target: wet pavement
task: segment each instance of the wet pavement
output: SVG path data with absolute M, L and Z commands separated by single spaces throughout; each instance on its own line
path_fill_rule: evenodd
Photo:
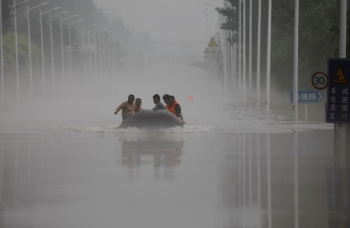
M 320 123 L 306 125 L 302 124 L 270 122 L 256 128 L 242 124 L 233 128 L 199 128 L 194 132 L 195 126 L 189 126 L 183 130 L 157 130 L 107 131 L 108 127 L 97 131 L 83 131 L 82 127 L 67 128 L 31 133 L 7 133 L 3 131 L 0 135 L 0 228 L 37 228 L 124 227 L 130 228 L 143 227 L 155 228 L 162 227 L 199 227 L 203 228 L 256 227 L 262 228 L 281 227 L 315 227 L 320 228 L 349 227 L 349 192 L 345 188 L 348 178 L 346 169 L 334 166 L 333 133 L 331 126 Z

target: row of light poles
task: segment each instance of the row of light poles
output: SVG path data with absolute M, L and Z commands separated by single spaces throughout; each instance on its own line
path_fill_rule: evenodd
M 62 15 L 68 13 L 68 11 L 63 11 L 63 12 L 56 14 L 52 16 L 51 12 L 48 20 L 47 23 L 50 27 L 50 38 L 51 46 L 50 44 L 51 50 L 51 60 L 52 68 L 51 66 L 52 82 L 52 88 L 54 93 L 55 87 L 55 72 L 54 57 L 53 40 L 53 36 L 52 19 Z
M 28 41 L 29 55 L 29 59 L 30 77 L 30 92 L 32 98 L 33 92 L 33 78 L 32 61 L 32 56 L 31 51 L 32 53 L 31 46 L 31 42 L 30 19 L 30 11 L 37 8 L 42 6 L 45 5 L 49 4 L 47 1 L 36 6 L 29 8 L 28 4 L 27 7 L 27 9 L 24 14 L 24 16 L 27 20 L 28 34 Z
M 233 45 L 233 53 L 236 53 L 237 49 L 239 50 L 238 55 L 238 69 L 229 70 L 233 60 L 236 61 L 235 55 L 232 59 L 230 56 L 232 52 L 230 47 L 225 56 L 231 61 L 227 67 L 227 77 L 232 77 L 232 73 L 236 81 L 238 80 L 238 84 L 243 86 L 236 88 L 242 96 L 243 103 L 247 103 L 247 93 L 251 93 L 253 91 L 252 68 L 253 68 L 252 63 L 252 39 L 253 35 L 252 26 L 252 0 L 249 0 L 249 36 L 248 38 L 249 42 L 247 46 L 246 42 L 247 41 L 246 32 L 247 31 L 246 24 L 246 0 L 238 0 L 238 45 Z M 268 5 L 267 49 L 266 66 L 266 98 L 265 105 L 268 111 L 270 107 L 270 86 L 271 64 L 271 26 L 272 4 L 272 0 L 269 0 Z M 260 97 L 261 53 L 261 0 L 258 0 L 258 15 L 257 48 L 257 61 L 256 66 L 257 70 L 256 77 L 256 106 L 260 108 Z M 247 64 L 247 48 L 248 46 L 248 67 Z M 248 79 L 247 76 L 247 68 L 248 70 Z M 232 34 L 236 34 L 235 30 Z M 248 80 L 248 86 L 246 85 Z M 235 67 L 236 63 L 234 63 Z
M 54 93 L 55 85 L 55 67 L 53 43 L 53 34 L 52 19 L 59 17 L 59 21 L 58 25 L 60 29 L 61 43 L 62 79 L 63 88 L 65 88 L 66 81 L 65 77 L 66 71 L 64 51 L 63 32 L 63 22 L 68 21 L 68 30 L 69 44 L 67 52 L 68 62 L 68 68 L 67 72 L 72 80 L 72 55 L 73 47 L 72 49 L 71 30 L 73 24 L 83 21 L 82 17 L 74 21 L 69 21 L 69 20 L 78 16 L 77 14 L 66 17 L 61 16 L 69 11 L 65 11 L 52 15 L 52 12 L 59 10 L 61 7 L 55 7 L 45 11 L 40 10 L 37 19 L 40 24 L 41 54 L 41 62 L 42 78 L 43 94 L 45 97 L 46 91 L 46 83 L 45 60 L 43 30 L 43 14 L 49 14 L 49 19 L 47 20 L 50 30 L 51 58 L 52 69 L 51 67 L 52 90 Z M 99 49 L 100 55 L 100 70 L 103 70 L 105 77 L 107 72 L 106 67 L 102 67 L 102 54 L 106 60 L 106 45 L 105 40 L 107 35 L 109 37 L 108 44 L 109 45 L 108 52 L 109 57 L 111 57 L 110 61 L 116 61 L 116 54 L 112 52 L 116 51 L 112 46 L 118 41 L 118 37 L 110 30 L 100 27 L 95 23 L 85 27 L 82 27 L 80 31 L 82 35 L 83 48 L 86 48 L 85 35 L 86 28 L 89 32 L 88 37 L 89 48 L 91 49 L 91 30 L 100 29 L 100 31 L 94 32 L 94 57 L 95 67 L 94 72 L 97 77 L 97 42 L 96 40 L 97 34 L 100 41 Z M 27 20 L 28 38 L 29 71 L 29 76 L 30 96 L 33 97 L 33 71 L 32 52 L 31 39 L 30 12 L 33 10 L 49 4 L 49 2 L 44 2 L 31 8 L 27 5 L 24 16 Z M 16 8 L 21 5 L 31 0 L 25 0 L 18 2 L 14 0 L 11 8 L 11 12 L 14 16 L 15 49 L 16 61 L 16 88 L 17 100 L 19 100 L 20 94 L 19 60 L 18 51 L 17 13 Z M 2 0 L 0 0 L 0 47 L 1 69 L 1 91 L 2 103 L 4 103 L 5 91 L 3 48 L 2 12 L 1 5 Z M 91 54 L 89 54 L 90 64 L 90 72 L 92 76 L 92 67 Z M 109 70 L 113 64 L 108 63 Z

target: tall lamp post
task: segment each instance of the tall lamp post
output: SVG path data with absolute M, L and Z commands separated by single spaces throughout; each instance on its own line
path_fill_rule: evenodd
M 111 46 L 112 44 L 112 71 L 113 75 L 117 78 L 118 74 L 117 76 L 117 68 L 118 70 L 117 61 L 117 45 L 119 37 L 118 35 L 113 35 L 111 41 L 112 41 Z
M 69 40 L 69 67 L 68 65 L 69 69 L 69 74 L 71 82 L 72 82 L 72 56 L 71 54 L 72 50 L 71 33 L 71 25 L 79 22 L 83 21 L 83 19 L 78 19 L 78 20 L 70 22 L 68 22 L 68 26 Z
M 54 57 L 53 42 L 53 38 L 52 19 L 59 16 L 69 12 L 70 11 L 64 11 L 62 12 L 57 14 L 53 16 L 50 14 L 49 18 L 47 22 L 50 27 L 50 32 L 51 50 L 51 66 L 52 82 L 53 92 L 54 94 L 55 86 L 55 72 Z
M 1 96 L 2 104 L 4 104 L 4 94 L 5 96 L 4 87 L 4 78 L 3 59 L 3 36 L 2 19 L 2 0 L 0 0 L 0 49 L 1 67 Z
M 114 32 L 110 31 L 107 31 L 103 36 L 105 35 L 105 38 L 101 41 L 103 41 L 103 49 L 105 61 L 104 62 L 104 74 L 105 80 L 106 82 L 108 71 L 108 56 L 107 51 L 109 54 L 109 47 L 107 50 L 107 47 L 108 43 L 107 44 L 106 40 L 108 41 L 108 35 L 109 35 Z
M 249 7 L 249 40 L 249 87 L 248 85 L 249 90 L 249 94 L 251 94 L 253 88 L 252 87 L 252 0 L 250 0 Z M 251 99 L 251 97 L 248 98 Z
M 98 23 L 93 23 L 95 24 L 91 24 L 87 26 L 81 28 L 83 29 L 80 30 L 82 37 L 83 49 L 86 49 L 85 44 L 85 30 L 89 28 L 91 28 L 98 25 L 96 24 Z M 87 74 L 86 67 L 85 58 L 84 56 L 84 72 L 86 76 Z M 92 81 L 91 77 L 90 80 Z
M 268 7 L 268 28 L 267 47 L 267 61 L 266 80 L 266 108 L 267 114 L 269 114 L 270 108 L 270 83 L 271 65 L 271 26 L 272 4 L 272 0 L 269 0 Z
M 30 11 L 37 8 L 42 6 L 45 5 L 49 4 L 49 2 L 45 2 L 36 6 L 29 8 L 29 6 L 27 6 L 27 10 L 24 12 L 24 16 L 27 20 L 28 34 L 28 43 L 29 55 L 29 59 L 30 77 L 30 91 L 31 97 L 32 99 L 33 93 L 33 80 L 32 63 L 31 46 L 31 39 L 30 22 Z
M 93 29 L 94 32 L 93 37 L 94 43 L 93 43 L 96 48 L 97 46 L 97 37 L 96 37 L 98 33 L 100 33 L 105 31 L 108 30 L 101 27 L 97 27 Z M 98 50 L 94 51 L 94 65 L 95 81 L 97 78 L 97 74 L 98 76 L 97 71 L 97 51 Z M 100 31 L 95 31 L 99 29 L 100 29 Z
M 246 103 L 246 4 L 245 0 L 241 0 L 243 1 L 243 102 Z
M 42 19 L 42 15 L 58 9 L 60 9 L 60 7 L 56 7 L 49 10 L 42 12 L 40 9 L 40 12 L 37 18 L 37 19 L 40 23 L 41 33 L 41 48 L 42 66 L 42 70 L 43 88 L 43 94 L 45 97 L 46 89 L 45 72 L 45 62 L 44 51 L 43 30 Z
M 242 9 L 241 11 L 242 6 L 242 2 L 243 1 L 239 0 L 239 31 L 238 33 L 239 37 L 238 48 L 239 52 L 238 57 L 238 73 L 239 95 L 240 99 L 242 98 L 241 96 L 242 92 L 241 88 L 243 80 L 242 75 L 242 19 Z
M 16 4 L 16 0 L 13 1 L 13 6 L 11 8 L 11 12 L 14 16 L 15 35 L 15 45 L 16 63 L 16 76 L 17 94 L 17 100 L 19 100 L 19 89 L 20 91 L 19 84 L 19 68 L 18 51 L 18 45 L 17 28 L 17 23 L 16 8 L 17 6 L 29 1 L 30 0 L 25 0 L 21 2 L 17 3 Z
M 293 75 L 293 105 L 294 117 L 294 121 L 297 122 L 298 118 L 298 70 L 298 57 L 299 29 L 299 0 L 295 0 L 295 10 L 294 29 L 294 56 Z
M 261 60 L 260 56 L 261 52 L 261 0 L 259 0 L 258 7 L 258 26 L 257 45 L 257 72 L 256 91 L 256 105 L 259 109 L 260 105 L 260 69 Z
M 63 88 L 65 88 L 65 66 L 64 51 L 63 34 L 63 24 L 62 24 L 63 22 L 79 15 L 76 14 L 71 16 L 70 16 L 63 19 L 62 18 L 61 16 L 60 18 L 60 22 L 59 20 L 58 26 L 60 27 L 61 35 L 61 53 L 62 69 L 62 78 Z
M 106 30 L 102 32 L 101 33 L 98 37 L 99 37 L 100 45 L 100 49 L 102 49 L 98 52 L 100 52 L 100 74 L 104 76 L 104 80 L 106 80 L 106 75 L 105 64 L 103 64 L 103 59 L 105 59 L 105 42 L 103 36 L 112 32 L 113 31 L 107 30 Z
M 89 61 L 90 71 L 90 78 L 92 82 L 93 77 L 93 73 L 91 72 L 93 72 L 92 63 L 92 57 L 90 51 L 88 54 Z M 93 28 L 89 28 L 88 31 L 88 38 L 87 36 L 88 40 L 89 46 L 91 49 L 91 30 L 95 29 Z

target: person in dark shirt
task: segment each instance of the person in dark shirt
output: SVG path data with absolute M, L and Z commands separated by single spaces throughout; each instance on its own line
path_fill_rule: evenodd
M 162 98 L 163 98 L 165 105 L 167 106 L 169 102 L 169 94 L 164 94 Z
M 153 101 L 155 105 L 156 106 L 152 109 L 155 110 L 165 110 L 166 108 L 164 104 L 160 101 L 160 96 L 157 94 L 156 93 L 153 97 Z

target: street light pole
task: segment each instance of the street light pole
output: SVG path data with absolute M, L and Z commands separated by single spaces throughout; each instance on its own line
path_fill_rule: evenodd
M 348 153 L 350 149 L 349 141 L 350 135 L 350 125 L 348 124 L 334 124 L 334 133 L 335 131 L 334 138 L 335 150 L 338 156 L 336 157 L 340 157 L 344 156 L 344 162 L 340 164 L 339 158 L 336 158 L 335 163 L 338 167 L 336 168 L 348 166 L 349 161 L 350 162 Z M 346 54 L 347 44 L 346 42 L 347 38 L 347 0 L 341 0 L 340 3 L 340 20 L 339 43 L 339 58 L 347 58 Z M 339 152 L 339 145 L 344 146 L 344 150 L 345 154 L 339 154 L 340 150 Z
M 103 36 L 107 34 L 112 31 L 106 30 L 104 32 L 100 32 L 102 33 L 98 36 L 100 43 L 100 49 L 102 49 L 98 52 L 100 52 L 100 75 L 103 75 L 105 81 L 106 78 L 105 77 L 105 67 L 103 63 L 103 58 L 105 58 L 105 44 Z
M 237 49 L 236 34 L 236 30 L 234 30 L 233 33 L 234 40 L 235 40 L 233 44 L 233 51 L 232 49 L 233 55 L 233 70 L 232 68 L 233 74 L 233 79 L 234 77 L 233 83 L 233 87 L 232 87 L 235 91 L 237 88 L 237 66 L 236 68 L 237 64 Z
M 270 108 L 270 83 L 271 65 L 271 26 L 272 4 L 272 0 L 269 0 L 268 7 L 268 28 L 267 47 L 267 61 L 266 80 L 266 108 L 267 114 L 269 114 Z
M 60 7 L 55 7 L 55 8 L 42 12 L 40 9 L 40 12 L 37 18 L 37 19 L 40 23 L 41 33 L 41 48 L 42 66 L 42 70 L 43 88 L 43 94 L 45 98 L 46 89 L 45 74 L 45 62 L 44 51 L 44 47 L 43 42 L 44 44 L 43 35 L 43 31 L 42 16 L 43 14 L 48 13 L 55 10 L 60 9 Z
M 239 0 L 239 33 L 238 31 L 239 38 L 239 42 L 238 46 L 239 54 L 238 59 L 239 57 L 238 64 L 239 64 L 238 69 L 238 73 L 239 95 L 239 96 L 241 100 L 241 96 L 242 74 L 242 27 L 241 29 L 242 25 L 241 19 L 242 15 L 241 10 L 242 6 L 242 2 L 243 1 Z
M 118 35 L 114 35 L 112 42 L 113 50 L 112 64 L 113 70 L 113 74 L 115 75 L 115 79 L 117 79 L 118 75 L 118 66 L 117 61 L 118 63 L 117 56 L 118 58 L 117 53 L 117 46 L 119 37 Z
M 251 97 L 250 95 L 252 91 L 252 0 L 250 0 L 249 6 L 250 10 L 249 29 L 249 99 L 251 99 Z
M 104 47 L 105 63 L 105 77 L 107 80 L 107 75 L 109 75 L 109 68 L 110 64 L 109 66 L 110 61 L 109 57 L 110 53 L 110 48 L 108 47 L 109 41 L 108 43 L 109 37 L 109 36 L 112 32 L 113 31 L 109 31 L 105 34 L 106 36 L 104 40 Z
M 61 53 L 62 69 L 62 79 L 63 89 L 65 89 L 65 64 L 64 51 L 63 34 L 63 21 L 67 20 L 74 17 L 79 16 L 76 14 L 71 16 L 70 16 L 66 18 L 62 19 L 62 17 L 60 17 L 60 22 L 59 20 L 58 26 L 60 27 L 61 37 Z
M 15 35 L 15 46 L 16 64 L 16 76 L 17 94 L 17 102 L 19 99 L 19 92 L 20 88 L 19 83 L 19 66 L 18 49 L 17 24 L 16 7 L 17 6 L 24 3 L 29 1 L 30 0 L 25 0 L 19 3 L 16 3 L 16 0 L 13 0 L 13 5 L 11 8 L 11 12 L 14 16 Z
M 91 53 L 88 54 L 89 62 L 90 71 L 89 74 L 90 72 L 90 77 L 91 81 L 93 81 L 92 66 L 92 58 Z M 88 41 L 90 48 L 91 46 L 91 29 L 88 29 Z
M 52 31 L 53 33 L 52 23 L 52 19 L 66 13 L 68 13 L 68 11 L 64 11 L 62 12 L 57 14 L 53 16 L 52 17 L 51 13 L 48 22 L 48 23 L 50 27 L 50 32 L 51 48 L 51 64 L 52 70 L 51 68 L 52 80 L 53 92 L 54 94 L 55 86 L 55 71 L 54 58 L 53 41 L 53 36 Z
M 106 53 L 106 37 L 103 35 L 106 35 L 112 31 L 108 31 L 101 36 L 102 40 L 102 54 L 104 59 L 103 64 L 103 72 L 104 80 L 106 83 L 107 75 L 107 64 L 106 60 L 107 62 Z
M 260 73 L 261 67 L 260 69 L 261 59 L 260 57 L 261 53 L 261 0 L 259 0 L 258 7 L 258 28 L 257 47 L 257 68 L 256 73 L 257 71 L 256 91 L 256 105 L 258 109 L 260 106 Z
M 243 99 L 244 105 L 246 102 L 246 5 L 245 0 L 243 0 Z
M 108 65 L 108 69 L 107 67 L 108 71 L 108 75 L 111 75 L 113 73 L 112 68 L 112 59 L 113 61 L 112 54 L 112 38 L 111 33 L 112 33 L 111 31 L 110 36 L 107 36 L 107 49 L 108 53 L 107 55 Z
M 96 37 L 98 33 L 100 33 L 105 31 L 108 29 L 104 29 L 100 27 L 97 27 L 93 29 L 94 33 L 93 38 L 94 36 L 93 40 L 94 38 L 94 46 L 97 47 L 97 37 Z M 97 48 L 94 53 L 94 69 L 95 77 L 95 81 L 97 81 Z M 95 31 L 98 29 L 103 29 L 97 32 Z
M 293 107 L 294 117 L 294 121 L 297 122 L 298 118 L 298 42 L 299 18 L 299 0 L 295 0 L 295 10 L 294 29 L 294 56 L 293 75 Z
M 78 19 L 78 20 L 71 22 L 68 23 L 68 27 L 69 39 L 69 74 L 71 82 L 72 82 L 72 56 L 71 54 L 72 50 L 71 35 L 71 25 L 75 23 L 77 23 L 83 20 L 84 19 Z
M 29 59 L 30 77 L 30 89 L 31 99 L 33 96 L 33 80 L 32 63 L 31 45 L 31 40 L 30 23 L 30 11 L 36 8 L 40 7 L 44 5 L 49 4 L 48 2 L 45 2 L 31 8 L 27 5 L 27 9 L 24 13 L 24 17 L 27 19 L 28 37 L 28 43 L 29 55 Z
M 96 23 L 89 25 L 85 27 L 82 27 L 81 32 L 82 37 L 83 49 L 86 49 L 85 44 L 85 30 L 89 28 L 93 27 L 97 25 Z M 84 68 L 84 75 L 87 75 L 87 73 L 85 59 L 85 55 L 84 58 L 84 64 L 83 62 Z
M 4 64 L 3 57 L 3 34 L 2 17 L 2 0 L 0 0 L 0 49 L 1 67 L 1 96 L 2 104 L 4 104 L 4 97 L 5 93 L 4 88 L 4 69 L 3 62 Z

